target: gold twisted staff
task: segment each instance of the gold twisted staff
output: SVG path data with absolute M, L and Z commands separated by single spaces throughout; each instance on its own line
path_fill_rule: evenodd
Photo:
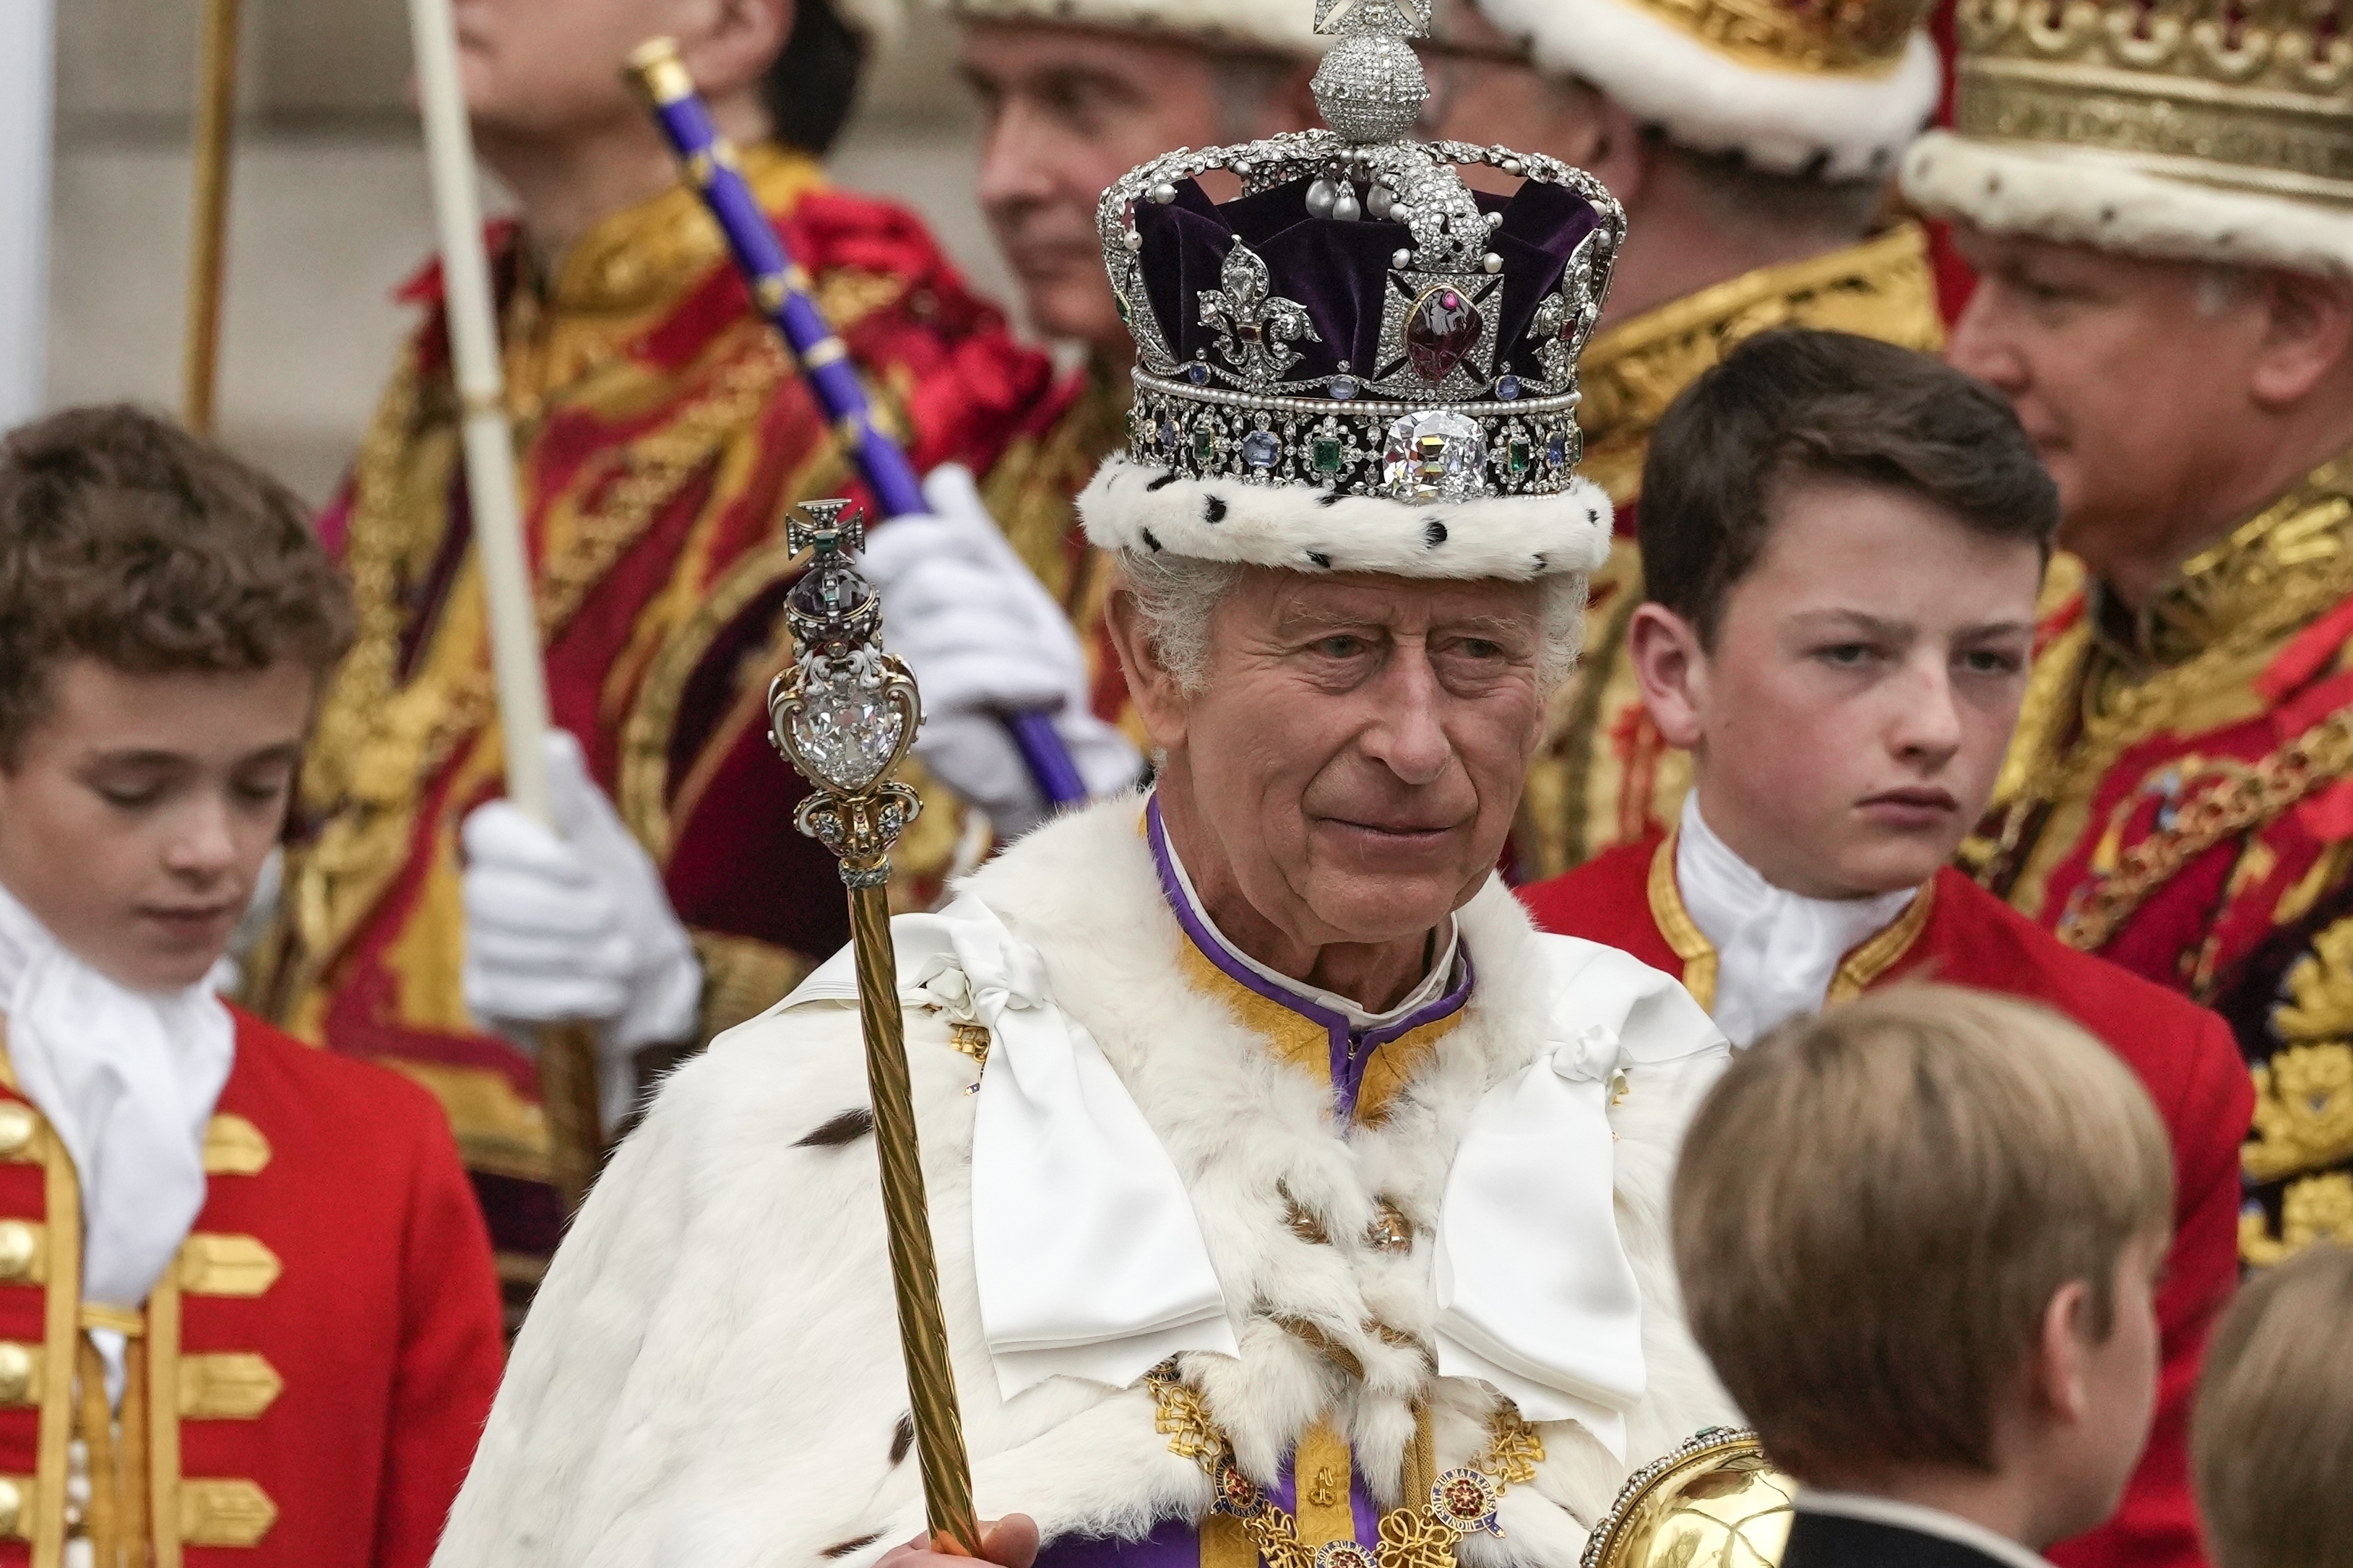
M 921 809 L 917 793 L 890 776 L 922 723 L 919 692 L 904 663 L 881 649 L 880 598 L 849 559 L 862 544 L 862 519 L 843 500 L 805 502 L 787 524 L 787 548 L 814 551 L 808 568 L 787 595 L 786 616 L 795 642 L 795 662 L 773 680 L 768 695 L 772 740 L 813 788 L 796 812 L 796 826 L 836 856 L 846 886 L 894 1291 L 929 1525 L 936 1549 L 978 1557 L 980 1542 L 942 1305 L 922 1170 L 887 900 L 891 847 Z
M 206 0 L 193 151 L 194 181 L 190 258 L 183 374 L 183 419 L 189 430 L 209 436 L 215 424 L 219 340 L 226 262 L 227 226 L 237 61 L 239 0 Z

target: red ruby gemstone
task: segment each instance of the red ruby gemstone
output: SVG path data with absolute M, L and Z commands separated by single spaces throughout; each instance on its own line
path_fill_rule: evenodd
M 1424 293 L 1410 309 L 1403 335 L 1409 360 L 1419 377 L 1432 384 L 1442 382 L 1460 365 L 1478 343 L 1484 325 L 1479 309 L 1451 288 L 1435 288 Z

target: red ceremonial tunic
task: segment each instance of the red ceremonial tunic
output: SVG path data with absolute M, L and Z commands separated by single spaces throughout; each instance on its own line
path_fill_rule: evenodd
M 704 966 L 703 1037 L 764 1010 L 849 937 L 836 860 L 792 821 L 806 785 L 769 748 L 765 687 L 791 657 L 779 610 L 797 569 L 784 536 L 786 508 L 804 500 L 864 493 L 828 419 L 750 299 L 696 195 L 685 185 L 597 224 L 541 277 L 509 233 L 498 244 L 506 375 L 553 720 L 578 739 L 593 776 L 656 863 Z M 439 1096 L 480 1192 L 518 1310 L 561 1233 L 554 1176 L 582 1172 L 585 1139 L 545 1112 L 534 1059 L 473 1020 L 464 1002 L 461 821 L 503 789 L 504 761 L 436 270 L 408 290 L 423 317 L 356 461 L 348 492 L 321 524 L 353 574 L 360 637 L 326 693 L 305 763 L 280 927 L 256 962 L 255 998 L 296 1036 L 396 1068 Z M 879 422 L 901 437 L 918 472 L 955 460 L 985 473 L 1051 382 L 1050 363 L 1014 342 L 999 312 L 972 295 L 917 219 L 900 207 L 829 189 L 813 161 L 773 147 L 753 147 L 743 166 L 872 392 Z M 893 853 L 905 902 L 928 903 L 963 838 L 957 805 L 915 769 L 928 808 Z
M 2072 948 L 2095 953 L 2212 1008 L 2232 1023 L 2255 1085 L 2254 1134 L 2242 1152 L 2242 1261 L 2266 1268 L 2318 1241 L 2353 1246 L 2353 452 L 2324 465 L 2190 561 L 2131 612 L 2095 584 L 2066 598 L 2044 623 L 2016 736 L 1982 834 L 1962 848 L 1981 880 Z
M 1897 980 L 1934 980 L 2020 997 L 2063 1013 L 2103 1041 L 2142 1079 L 2167 1126 L 2176 1169 L 2175 1235 L 2158 1302 L 2163 1356 L 2157 1415 L 2147 1450 L 2116 1515 L 2098 1530 L 2053 1548 L 2048 1555 L 2063 1568 L 2193 1568 L 2203 1562 L 2188 1473 L 2187 1428 L 2200 1361 L 2212 1320 L 2236 1282 L 2239 1146 L 2249 1126 L 2253 1096 L 2229 1028 L 2221 1018 L 2110 963 L 2073 952 L 1950 868 L 1940 872 L 1894 922 L 1846 955 L 1829 991 L 1833 1002 Z M 1674 836 L 1613 850 L 1575 870 L 1522 891 L 1542 929 L 1614 945 L 1683 981 L 1703 1005 L 1713 1005 L 1715 954 L 1683 905 L 1674 873 Z
M 425 1568 L 468 1466 L 501 1373 L 500 1300 L 487 1236 L 443 1116 L 429 1094 L 395 1075 L 308 1047 L 248 1015 L 237 1013 L 234 1060 L 204 1143 L 207 1195 L 176 1260 L 136 1314 L 80 1301 L 80 1212 L 76 1173 L 62 1142 L 0 1071 L 0 1568 L 58 1568 L 69 1536 L 89 1540 L 97 1563 L 165 1568 Z M 116 1419 L 110 1420 L 92 1326 L 129 1335 L 128 1378 Z

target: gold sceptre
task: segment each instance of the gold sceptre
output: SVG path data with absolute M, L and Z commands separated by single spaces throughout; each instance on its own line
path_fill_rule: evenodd
M 921 810 L 917 792 L 891 776 L 923 721 L 917 685 L 905 665 L 881 645 L 881 598 L 849 559 L 863 543 L 863 518 L 843 500 L 804 502 L 787 521 L 787 549 L 813 551 L 813 559 L 786 597 L 786 618 L 796 646 L 794 663 L 773 679 L 768 695 L 772 740 L 813 790 L 796 811 L 795 826 L 837 856 L 848 899 L 890 1254 L 915 1439 L 934 1550 L 978 1557 L 980 1540 L 941 1301 L 922 1172 L 887 902 L 891 847 Z

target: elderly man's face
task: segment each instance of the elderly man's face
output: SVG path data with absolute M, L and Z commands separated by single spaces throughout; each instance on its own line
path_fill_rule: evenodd
M 966 26 L 960 70 L 982 104 L 987 121 L 979 195 L 996 237 L 1019 281 L 1029 322 L 1041 335 L 1079 341 L 1116 359 L 1129 344 L 1106 279 L 1095 226 L 1095 207 L 1103 191 L 1132 168 L 1176 147 L 1214 145 L 1235 133 L 1261 134 L 1277 125 L 1235 124 L 1234 106 L 1221 103 L 1219 57 L 1182 43 L 1052 25 L 976 21 Z M 1269 117 L 1280 111 L 1271 100 L 1259 107 Z
M 2062 493 L 2062 542 L 2100 571 L 2206 503 L 2218 476 L 2234 473 L 2263 419 L 2255 399 L 2260 364 L 2271 348 L 2263 301 L 2258 294 L 2215 299 L 2205 270 L 2191 263 L 2142 258 L 1958 226 L 1955 237 L 1981 280 L 1953 332 L 1950 363 L 2007 395 Z
M 1191 815 L 1221 850 L 1233 883 L 1261 916 L 1304 946 L 1393 942 L 1429 931 L 1479 890 L 1501 854 L 1540 729 L 1540 589 L 1533 584 L 1436 581 L 1356 574 L 1317 577 L 1254 568 L 1219 605 L 1210 626 L 1211 663 L 1205 689 L 1188 697 L 1156 680 L 1139 699 L 1147 723 L 1191 795 Z

